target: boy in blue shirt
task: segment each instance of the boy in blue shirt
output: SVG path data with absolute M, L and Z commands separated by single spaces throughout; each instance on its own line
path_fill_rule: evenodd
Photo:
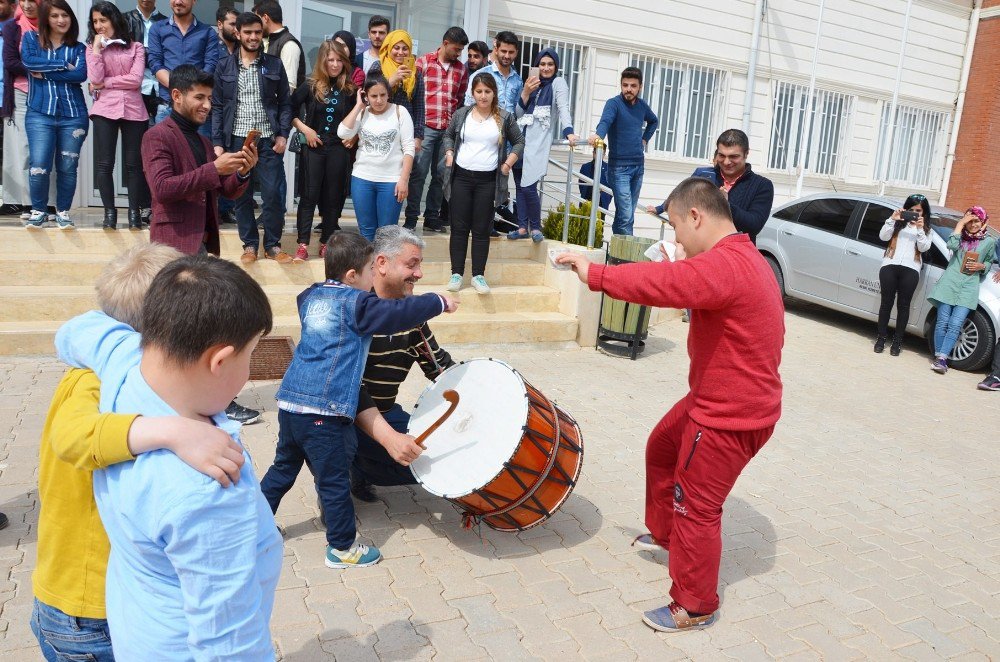
M 261 490 L 274 512 L 294 483 L 304 461 L 313 473 L 327 528 L 326 566 L 333 568 L 367 567 L 382 559 L 379 549 L 356 542 L 355 512 L 350 490 L 349 470 L 358 446 L 353 421 L 358 414 L 359 392 L 372 335 L 398 333 L 418 326 L 442 312 L 454 312 L 458 303 L 445 295 L 427 294 L 399 299 L 381 299 L 373 293 L 373 245 L 359 235 L 339 232 L 329 240 L 324 258 L 327 281 L 312 285 L 297 297 L 302 330 L 301 338 L 276 396 L 278 403 L 279 435 L 274 462 L 261 481 Z M 385 445 L 392 458 L 406 467 L 423 450 L 409 438 Z
M 167 659 L 274 660 L 269 624 L 283 553 L 281 540 L 246 451 L 238 482 L 227 488 L 190 467 L 168 450 L 157 450 L 93 473 L 94 496 L 111 545 L 106 578 L 106 607 L 115 658 L 124 660 Z M 268 299 L 258 284 L 237 265 L 208 256 L 187 256 L 170 263 L 156 275 L 143 302 L 141 337 L 130 327 L 96 311 L 73 319 L 61 328 L 55 341 L 61 358 L 74 366 L 92 368 L 101 380 L 101 411 L 122 411 L 157 416 L 174 415 L 214 424 L 239 442 L 239 425 L 229 420 L 223 411 L 248 380 L 250 356 L 260 337 L 271 330 L 272 317 Z

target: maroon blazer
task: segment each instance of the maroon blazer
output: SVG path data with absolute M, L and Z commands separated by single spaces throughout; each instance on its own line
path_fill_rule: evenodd
M 169 117 L 144 133 L 141 150 L 144 170 L 152 196 L 152 221 L 150 227 L 150 241 L 171 245 L 186 254 L 198 254 L 204 242 L 209 253 L 219 256 L 220 252 L 217 197 L 219 193 L 228 198 L 235 198 L 242 194 L 249 181 L 240 182 L 236 174 L 221 177 L 214 166 L 215 155 L 212 144 L 206 137 L 200 136 L 205 147 L 208 162 L 199 167 L 185 136 L 173 119 Z

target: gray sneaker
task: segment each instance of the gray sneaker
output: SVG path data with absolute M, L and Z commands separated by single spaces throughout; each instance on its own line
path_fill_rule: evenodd
M 463 276 L 459 274 L 452 274 L 448 282 L 446 287 L 447 291 L 452 292 L 457 292 L 461 289 L 463 280 Z
M 73 221 L 69 216 L 68 211 L 58 211 L 55 215 L 55 220 L 58 228 L 62 230 L 67 230 L 74 229 L 75 225 Z
M 482 275 L 472 277 L 471 284 L 478 294 L 487 294 L 491 291 L 490 287 L 485 279 Z
M 43 228 L 48 219 L 47 213 L 43 211 L 35 211 L 33 210 L 25 221 L 25 227 L 30 230 Z

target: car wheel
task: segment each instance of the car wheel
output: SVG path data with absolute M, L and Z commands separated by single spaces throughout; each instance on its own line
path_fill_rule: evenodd
M 996 333 L 987 317 L 982 311 L 977 309 L 971 312 L 964 323 L 958 339 L 949 359 L 949 366 L 964 371 L 977 371 L 987 366 L 991 361 L 996 342 Z M 931 321 L 927 338 L 930 351 L 933 356 L 935 350 L 934 343 L 934 335 L 936 319 Z
M 780 292 L 783 298 L 786 294 L 783 276 L 780 266 L 772 256 L 765 255 L 764 258 L 774 274 Z

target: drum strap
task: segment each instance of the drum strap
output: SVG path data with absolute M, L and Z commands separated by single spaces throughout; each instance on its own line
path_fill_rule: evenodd
M 417 331 L 421 338 L 424 348 L 422 351 L 419 347 L 416 351 L 426 354 L 434 366 L 438 375 L 440 375 L 444 370 L 437 360 L 434 352 L 429 344 L 429 341 L 423 333 L 421 328 L 417 327 Z

